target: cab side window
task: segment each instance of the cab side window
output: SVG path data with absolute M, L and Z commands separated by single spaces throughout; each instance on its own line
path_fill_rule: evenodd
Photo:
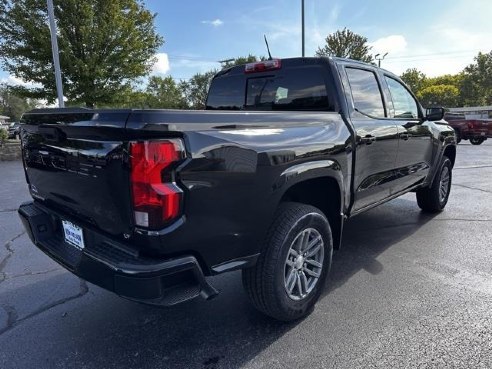
M 418 108 L 417 103 L 413 97 L 405 87 L 399 82 L 391 77 L 385 76 L 386 81 L 392 98 L 394 109 L 394 118 L 415 119 L 419 119 Z
M 375 118 L 385 118 L 385 111 L 381 91 L 375 75 L 372 71 L 348 67 L 346 71 L 350 86 L 355 107 L 358 112 Z

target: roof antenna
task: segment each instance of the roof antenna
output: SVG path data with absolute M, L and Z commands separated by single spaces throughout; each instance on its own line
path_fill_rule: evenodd
M 268 53 L 269 57 L 268 61 L 269 60 L 272 60 L 272 57 L 270 51 L 269 46 L 266 35 L 264 33 L 264 38 Z

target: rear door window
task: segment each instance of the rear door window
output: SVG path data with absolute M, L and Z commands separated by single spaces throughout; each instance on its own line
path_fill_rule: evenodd
M 355 108 L 361 113 L 376 118 L 385 118 L 385 111 L 381 91 L 374 72 L 367 70 L 348 67 L 347 66 L 346 71 L 349 82 L 350 85 Z

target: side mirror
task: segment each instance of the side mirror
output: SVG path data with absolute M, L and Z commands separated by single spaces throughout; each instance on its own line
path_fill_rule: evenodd
M 426 115 L 425 119 L 429 121 L 438 121 L 443 119 L 445 112 L 444 108 L 438 107 L 434 107 L 436 108 L 427 108 L 426 111 Z

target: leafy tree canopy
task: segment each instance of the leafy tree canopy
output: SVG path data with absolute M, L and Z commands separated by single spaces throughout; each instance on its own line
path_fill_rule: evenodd
M 149 101 L 149 105 L 154 108 L 171 109 L 184 109 L 188 107 L 184 94 L 185 94 L 183 82 L 177 83 L 175 81 L 171 76 L 164 77 L 152 76 L 149 80 L 146 91 Z
M 465 68 L 462 77 L 461 86 L 463 103 L 468 106 L 485 105 L 492 105 L 492 51 L 488 53 L 479 53 L 475 58 L 475 62 Z
M 339 30 L 327 36 L 325 40 L 325 44 L 323 47 L 319 47 L 316 52 L 316 56 L 333 56 L 353 59 L 369 63 L 373 63 L 373 56 L 370 54 L 371 46 L 368 45 L 366 37 L 357 34 L 346 28 Z
M 4 115 L 10 117 L 12 122 L 18 122 L 22 114 L 27 111 L 34 109 L 38 105 L 37 101 L 20 97 L 15 94 L 15 89 L 12 88 L 12 86 L 4 85 L 0 85 L 0 115 Z
M 458 105 L 459 95 L 459 91 L 457 87 L 452 85 L 447 85 L 432 85 L 423 89 L 417 93 L 417 96 L 424 107 L 432 107 L 436 106 L 443 107 L 454 107 Z
M 192 109 L 204 109 L 205 107 L 208 91 L 212 79 L 217 72 L 216 70 L 212 70 L 204 73 L 197 73 L 191 78 L 187 81 L 181 82 L 184 94 L 186 98 L 187 106 Z
M 155 61 L 154 56 L 163 39 L 156 32 L 154 24 L 155 15 L 145 9 L 143 0 L 57 0 L 55 4 L 55 17 L 57 21 L 60 58 L 63 80 L 64 95 L 73 103 L 83 103 L 88 107 L 112 103 L 139 78 L 149 73 Z M 30 97 L 45 98 L 52 103 L 56 97 L 56 90 L 46 4 L 46 0 L 0 0 L 0 58 L 4 69 L 13 75 L 26 81 L 41 84 L 42 88 L 23 89 L 23 94 Z
M 419 91 L 425 87 L 426 79 L 427 79 L 426 75 L 417 69 L 415 68 L 410 68 L 412 69 L 407 69 L 400 77 L 414 93 L 418 93 Z

